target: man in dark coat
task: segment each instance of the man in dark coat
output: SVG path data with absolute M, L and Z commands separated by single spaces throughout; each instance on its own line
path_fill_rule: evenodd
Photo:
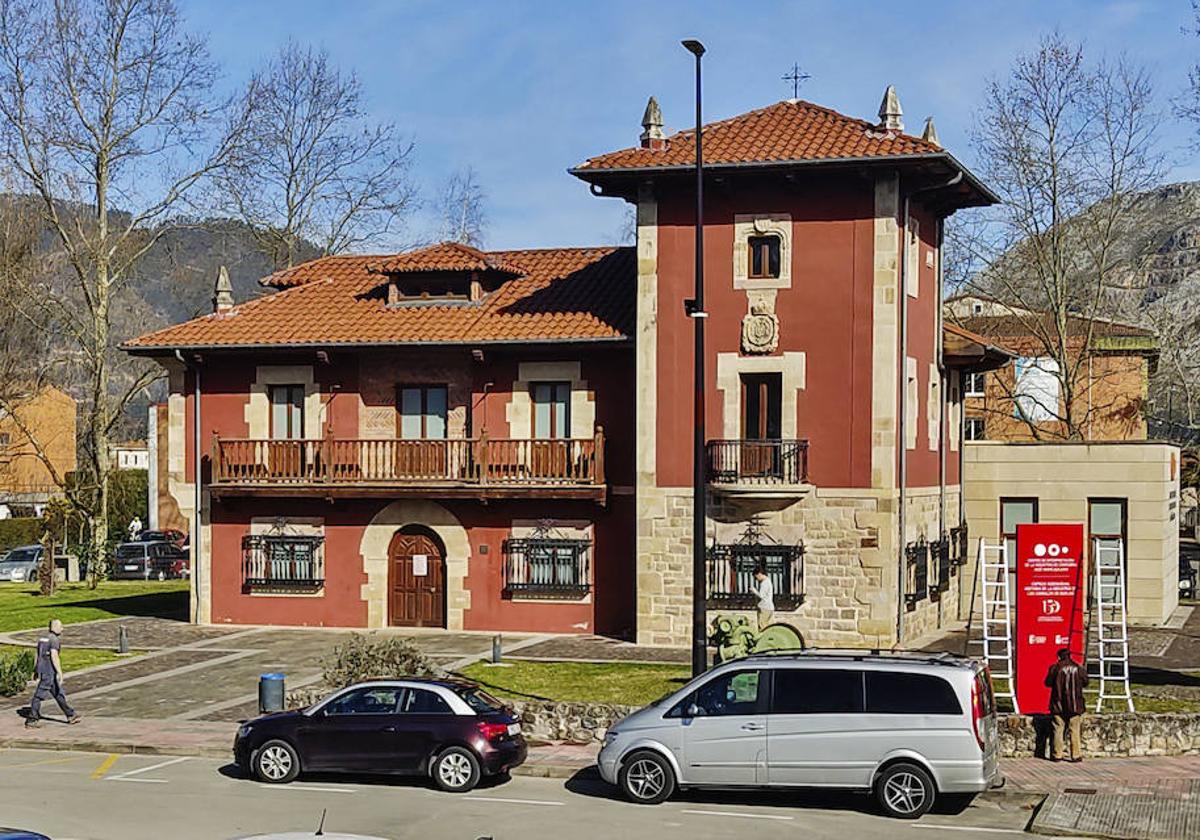
M 1085 668 L 1073 660 L 1069 649 L 1063 648 L 1058 651 L 1058 660 L 1049 668 L 1044 684 L 1051 689 L 1050 710 L 1053 717 L 1053 760 L 1062 760 L 1064 756 L 1064 730 L 1069 728 L 1071 761 L 1078 762 L 1082 761 L 1081 738 L 1082 716 L 1086 709 L 1083 691 L 1088 682 L 1088 676 Z
M 35 670 L 38 680 L 38 684 L 30 704 L 30 711 L 25 723 L 26 727 L 36 728 L 41 726 L 40 706 L 44 700 L 53 698 L 57 703 L 70 724 L 78 723 L 80 718 L 69 704 L 62 687 L 63 673 L 60 658 L 61 643 L 60 638 L 64 627 L 60 620 L 55 619 L 50 622 L 49 633 L 38 641 Z

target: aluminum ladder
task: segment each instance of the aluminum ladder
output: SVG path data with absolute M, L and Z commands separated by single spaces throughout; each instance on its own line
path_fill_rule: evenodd
M 1006 698 L 1011 702 L 1013 713 L 1020 714 L 1015 694 L 1015 674 L 1013 666 L 1013 634 L 1011 589 L 1007 545 L 1003 539 L 993 546 L 981 538 L 978 543 L 977 566 L 982 612 L 980 626 L 982 637 L 983 657 L 990 670 L 993 684 L 1000 679 L 1004 681 L 1002 689 L 994 691 L 996 698 Z
M 1091 637 L 1089 647 L 1099 670 L 1094 674 L 1099 684 L 1096 711 L 1101 711 L 1106 700 L 1123 701 L 1129 712 L 1135 711 L 1129 684 L 1129 641 L 1127 625 L 1124 540 L 1120 538 L 1093 538 L 1093 557 L 1095 570 L 1092 620 L 1089 628 Z

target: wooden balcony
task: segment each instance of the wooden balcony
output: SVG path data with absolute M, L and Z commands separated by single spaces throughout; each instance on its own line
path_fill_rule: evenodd
M 811 488 L 808 479 L 808 440 L 774 439 L 761 440 L 735 439 L 709 441 L 706 448 L 708 484 L 712 490 L 730 495 L 740 495 L 766 497 L 803 497 Z
M 592 439 L 502 439 L 488 438 L 404 440 L 398 439 L 346 439 L 332 438 L 297 440 L 238 439 L 213 437 L 211 492 L 220 495 L 355 497 L 512 498 L 567 498 L 606 501 L 603 431 L 599 429 Z

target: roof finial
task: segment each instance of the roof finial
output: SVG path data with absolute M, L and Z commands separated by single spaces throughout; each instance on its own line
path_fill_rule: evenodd
M 926 118 L 924 129 L 922 135 L 922 139 L 934 146 L 941 148 L 940 142 L 932 116 Z
M 646 106 L 642 120 L 643 131 L 640 138 L 642 148 L 659 149 L 665 147 L 665 136 L 663 132 L 663 119 L 660 107 L 655 97 L 651 95 Z
M 889 85 L 886 89 L 878 113 L 881 127 L 890 130 L 903 131 L 902 110 L 894 85 Z
M 223 313 L 233 308 L 234 302 L 232 291 L 232 287 L 226 267 L 222 264 L 219 268 L 217 280 L 215 284 L 213 300 L 213 310 L 217 313 Z

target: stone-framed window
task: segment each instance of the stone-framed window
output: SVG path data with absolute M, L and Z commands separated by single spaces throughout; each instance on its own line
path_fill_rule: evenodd
M 790 214 L 774 213 L 757 214 L 736 214 L 734 218 L 733 275 L 734 288 L 744 290 L 759 290 L 791 288 L 792 224 Z

